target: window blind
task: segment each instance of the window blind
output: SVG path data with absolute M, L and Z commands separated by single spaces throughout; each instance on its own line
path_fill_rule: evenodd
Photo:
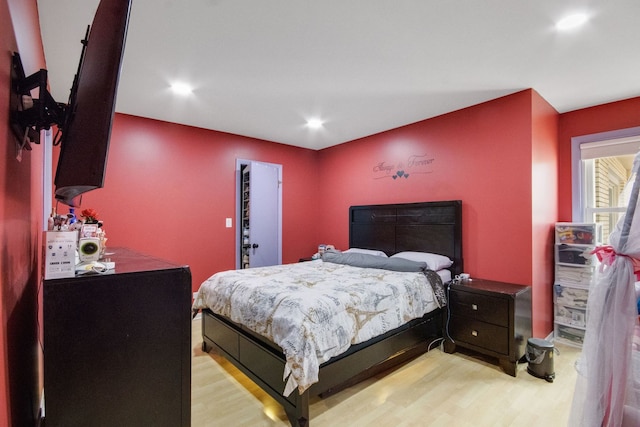
M 581 159 L 584 160 L 605 157 L 609 157 L 625 155 L 635 155 L 640 149 L 640 136 L 627 137 L 607 140 L 581 143 L 580 146 Z

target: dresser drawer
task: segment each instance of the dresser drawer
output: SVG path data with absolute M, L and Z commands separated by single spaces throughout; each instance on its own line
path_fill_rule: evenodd
M 498 326 L 493 324 L 459 316 L 455 315 L 450 317 L 449 330 L 449 335 L 453 338 L 454 342 L 458 341 L 498 353 L 508 355 L 509 353 L 509 332 L 508 327 Z
M 470 317 L 477 320 L 486 322 L 501 326 L 508 327 L 509 317 L 509 301 L 506 299 L 452 289 L 450 293 L 450 297 L 451 311 L 457 315 L 462 316 Z

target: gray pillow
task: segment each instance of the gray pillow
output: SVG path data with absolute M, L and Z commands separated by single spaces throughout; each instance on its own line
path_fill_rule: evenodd
M 402 258 L 386 258 L 374 255 L 359 253 L 342 253 L 335 251 L 326 251 L 322 256 L 322 261 L 365 268 L 374 268 L 404 272 L 424 272 L 427 268 L 427 263 L 413 261 Z

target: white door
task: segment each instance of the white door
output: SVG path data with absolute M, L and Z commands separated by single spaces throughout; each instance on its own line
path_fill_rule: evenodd
M 250 191 L 249 228 L 249 267 L 257 267 L 281 264 L 281 228 L 280 211 L 281 207 L 280 174 L 281 166 L 272 164 L 251 161 L 246 164 L 245 171 L 249 172 Z M 245 236 L 243 236 L 243 244 Z

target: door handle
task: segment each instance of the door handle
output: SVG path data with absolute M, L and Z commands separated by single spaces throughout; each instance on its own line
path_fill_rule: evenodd
M 259 247 L 259 245 L 255 243 L 250 246 L 254 249 Z

